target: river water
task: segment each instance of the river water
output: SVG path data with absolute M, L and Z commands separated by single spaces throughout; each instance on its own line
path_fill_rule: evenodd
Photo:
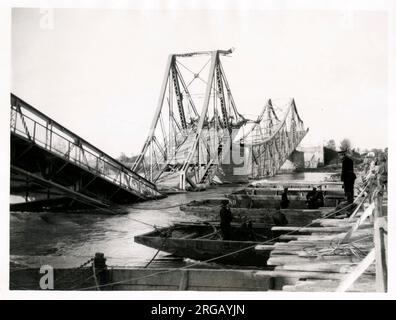
M 144 266 L 158 251 L 133 242 L 133 237 L 153 230 L 152 225 L 161 226 L 166 226 L 178 221 L 197 221 L 201 220 L 199 216 L 187 215 L 177 206 L 198 199 L 221 197 L 230 192 L 243 188 L 243 185 L 238 187 L 215 187 L 203 192 L 176 194 L 160 200 L 141 203 L 125 207 L 128 213 L 121 215 L 106 215 L 89 212 L 75 214 L 65 213 L 10 213 L 10 259 L 12 263 L 21 267 L 39 267 L 47 263 L 55 268 L 76 267 L 93 257 L 96 252 L 104 252 L 109 266 Z M 330 174 L 311 172 L 278 175 L 267 180 L 278 181 L 293 180 L 322 181 Z M 155 261 L 168 261 L 169 266 L 180 266 L 187 262 L 167 258 L 167 254 L 160 252 Z

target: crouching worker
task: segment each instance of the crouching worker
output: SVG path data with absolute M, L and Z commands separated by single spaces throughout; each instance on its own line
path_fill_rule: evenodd
M 307 193 L 306 198 L 306 203 L 308 207 L 308 209 L 317 209 L 322 206 L 324 205 L 324 199 L 323 194 L 320 190 L 319 193 L 315 187 L 313 187 L 313 189 Z
M 273 221 L 276 226 L 286 226 L 288 223 L 288 221 L 286 217 L 281 211 L 279 205 L 276 209 L 276 212 L 274 213 L 272 217 Z
M 222 203 L 220 213 L 220 228 L 223 240 L 230 240 L 231 238 L 231 228 L 232 214 L 230 209 L 228 205 L 229 204 L 228 200 L 223 200 Z
M 246 222 L 246 221 L 241 224 L 240 231 L 242 238 L 241 240 L 246 241 L 246 240 L 251 241 L 257 240 L 256 239 L 255 234 L 253 230 L 253 226 L 251 221 Z M 240 240 L 239 238 L 238 240 Z

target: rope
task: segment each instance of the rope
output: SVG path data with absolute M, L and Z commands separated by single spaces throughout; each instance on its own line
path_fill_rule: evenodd
M 69 273 L 67 273 L 58 279 L 57 280 L 57 284 L 62 283 L 62 281 L 65 282 L 65 280 L 69 280 L 69 276 L 74 275 L 71 272 Z M 76 270 L 79 270 L 83 268 L 89 264 L 89 263 L 94 262 L 94 258 L 90 258 L 85 262 L 80 265 Z M 75 272 L 75 270 L 72 271 Z
M 161 246 L 150 260 L 144 267 L 145 268 L 147 268 L 154 260 L 158 254 L 162 249 L 165 244 L 165 243 L 169 236 L 169 234 L 165 234 L 165 238 L 163 240 L 161 244 Z
M 108 208 L 104 208 L 97 205 L 95 205 L 89 202 L 79 199 L 75 199 L 75 200 L 83 203 L 88 204 L 92 206 L 97 208 L 98 209 L 103 211 L 112 213 L 114 215 L 119 215 L 119 213 L 113 210 Z M 129 219 L 145 225 L 152 227 L 156 229 L 158 227 L 156 226 L 148 223 L 135 218 L 133 218 L 129 216 L 127 216 L 128 218 Z
M 9 273 L 16 272 L 22 270 L 26 270 L 38 268 L 35 266 L 23 267 L 19 267 L 17 266 L 15 267 L 10 267 L 13 269 L 9 271 L 11 272 Z M 80 266 L 76 268 L 79 269 L 85 266 L 91 261 L 93 261 L 94 258 L 89 258 L 89 260 L 80 265 Z M 68 254 L 68 257 L 72 257 L 79 258 L 86 257 L 88 256 L 71 255 Z M 64 278 L 63 276 L 62 278 Z
M 78 288 L 78 284 L 73 286 L 72 286 L 67 289 L 68 290 L 74 290 Z M 85 282 L 89 280 L 95 276 L 93 275 L 89 276 L 88 278 L 84 279 L 84 283 Z M 74 284 L 72 283 L 76 284 L 80 279 L 76 279 L 76 280 L 71 283 Z M 100 286 L 94 286 L 99 289 L 97 290 L 100 290 L 99 287 Z
M 161 250 L 162 249 L 162 245 L 161 244 L 161 248 L 157 250 L 157 251 L 147 264 L 143 267 L 146 268 L 154 261 L 154 260 L 158 254 Z
M 355 246 L 354 243 L 360 242 L 367 239 L 372 238 L 372 236 L 368 236 L 358 239 L 346 244 L 335 244 L 335 247 L 331 242 L 329 248 L 314 249 L 310 249 L 310 247 L 304 247 L 302 250 L 306 252 L 311 255 L 324 256 L 343 255 L 347 255 L 348 256 L 353 255 L 361 259 L 366 255 L 367 255 L 368 251 L 367 252 L 363 252 L 360 248 Z

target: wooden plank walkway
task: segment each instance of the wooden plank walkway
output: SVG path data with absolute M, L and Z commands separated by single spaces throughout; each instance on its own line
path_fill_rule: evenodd
M 386 231 L 386 218 L 381 220 L 381 224 L 375 222 L 378 218 L 378 208 L 374 206 L 375 200 L 361 209 L 351 218 L 334 219 L 328 218 L 313 220 L 311 225 L 302 228 L 296 227 L 273 227 L 273 231 L 284 231 L 292 233 L 280 237 L 281 242 L 275 243 L 267 264 L 275 267 L 273 276 L 281 279 L 279 289 L 284 291 L 309 292 L 332 292 L 336 291 L 363 292 L 386 291 L 386 275 L 386 256 L 383 246 L 378 246 L 374 237 L 378 237 L 379 231 L 374 227 L 380 224 Z M 376 263 L 374 259 L 374 253 L 381 258 L 381 266 L 376 268 Z M 382 212 L 386 212 L 387 203 L 386 198 L 382 202 Z M 258 245 L 255 250 L 266 250 Z M 378 284 L 378 273 L 383 280 Z

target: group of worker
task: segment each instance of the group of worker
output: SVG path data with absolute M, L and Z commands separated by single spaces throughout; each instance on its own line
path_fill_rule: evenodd
M 363 171 L 365 176 L 369 175 L 370 177 L 376 176 L 378 180 L 378 184 L 382 185 L 385 189 L 387 189 L 388 179 L 388 165 L 387 148 L 386 148 L 384 153 L 379 154 L 377 157 L 369 156 L 369 155 L 364 159 L 363 164 Z
M 320 207 L 324 206 L 324 199 L 322 191 L 317 191 L 317 187 L 313 187 L 312 190 L 307 193 L 306 198 L 306 204 L 308 209 L 316 209 Z M 281 196 L 280 209 L 285 209 L 289 207 L 290 200 L 288 198 L 288 188 L 284 188 L 284 190 Z
M 341 180 L 343 182 L 343 186 L 346 199 L 349 204 L 354 202 L 354 183 L 356 179 L 353 166 L 353 160 L 347 156 L 346 151 L 340 151 L 339 153 L 342 161 Z M 228 200 L 223 200 L 220 212 L 220 227 L 223 240 L 231 240 L 231 228 L 232 214 L 228 204 Z M 288 188 L 285 188 L 281 196 L 280 206 L 277 207 L 275 212 L 272 216 L 273 223 L 278 226 L 283 226 L 288 224 L 287 218 L 281 211 L 281 209 L 285 209 L 289 207 L 290 202 L 288 198 Z M 313 189 L 307 193 L 306 198 L 307 209 L 316 209 L 324 205 L 324 199 L 322 191 L 318 191 L 316 187 L 313 187 Z
M 232 236 L 231 235 L 231 223 L 233 219 L 228 200 L 223 200 L 220 211 L 220 228 L 223 241 L 224 240 L 231 240 Z M 278 208 L 272 216 L 272 219 L 275 225 L 280 226 L 284 226 L 288 224 L 286 216 L 280 211 L 280 207 L 276 207 Z M 251 221 L 242 224 L 242 227 L 247 230 L 252 230 L 252 225 Z

